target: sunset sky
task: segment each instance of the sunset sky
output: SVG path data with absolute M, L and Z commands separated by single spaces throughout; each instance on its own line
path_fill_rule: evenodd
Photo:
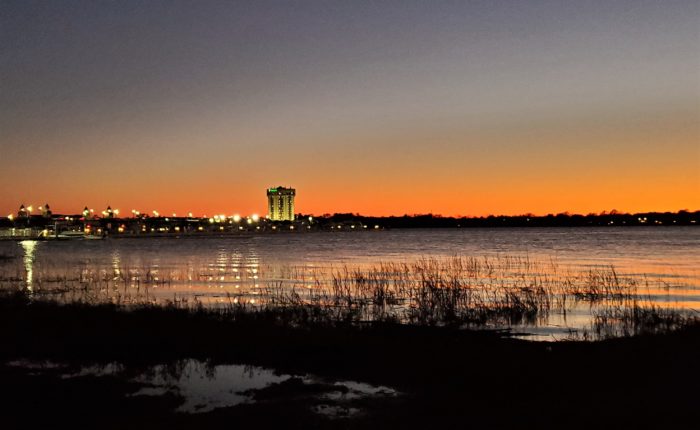
M 38 205 L 48 202 L 56 212 L 78 213 L 84 206 L 185 214 L 266 213 L 266 187 L 281 185 L 297 188 L 297 213 L 357 212 L 368 215 L 431 213 L 447 215 L 500 214 L 700 209 L 700 1 L 629 1 L 240 1 L 194 2 L 0 1 L 0 217 L 17 210 L 20 203 Z

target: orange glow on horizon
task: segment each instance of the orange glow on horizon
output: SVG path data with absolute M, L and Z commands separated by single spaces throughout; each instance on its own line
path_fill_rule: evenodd
M 621 186 L 618 192 L 602 196 L 594 189 L 583 187 L 577 189 L 565 184 L 544 186 L 538 195 L 536 186 L 523 187 L 523 193 L 514 192 L 509 194 L 489 195 L 489 191 L 466 188 L 450 191 L 448 183 L 443 189 L 431 191 L 429 186 L 413 188 L 414 192 L 420 195 L 424 193 L 431 198 L 413 201 L 413 194 L 408 190 L 401 192 L 367 192 L 362 188 L 346 190 L 338 196 L 331 185 L 306 189 L 298 186 L 294 212 L 318 216 L 329 213 L 357 213 L 367 216 L 398 216 L 430 213 L 445 216 L 532 215 L 538 216 L 553 213 L 587 214 L 615 210 L 622 213 L 694 211 L 700 209 L 700 198 L 688 198 L 683 189 L 675 188 L 675 192 L 667 192 L 668 184 L 663 182 L 655 186 L 647 183 L 639 187 L 644 189 L 635 195 L 626 194 L 626 188 Z M 176 196 L 163 195 L 157 200 L 148 202 L 143 198 L 126 198 L 112 199 L 102 204 L 93 204 L 94 198 L 87 201 L 69 196 L 59 201 L 51 199 L 50 203 L 54 213 L 79 214 L 84 206 L 100 208 L 109 205 L 121 207 L 136 207 L 142 213 L 151 214 L 156 207 L 159 213 L 191 213 L 197 217 L 219 213 L 238 213 L 248 216 L 259 213 L 266 215 L 265 187 L 256 192 L 248 191 L 238 193 L 236 197 L 222 201 L 219 190 L 209 190 L 186 196 L 182 201 Z M 1 213 L 14 214 L 22 200 L 13 205 L 4 202 Z M 549 196 L 560 193 L 571 195 L 556 201 L 550 201 Z M 123 216 L 133 216 L 125 211 Z M 43 201 L 47 199 L 35 199 L 31 201 Z
M 431 213 L 446 216 L 471 216 L 568 213 L 587 214 L 613 210 L 629 212 L 700 210 L 700 125 L 694 108 L 684 108 L 675 113 L 641 112 L 624 113 L 613 119 L 598 114 L 588 118 L 546 116 L 525 121 L 466 127 L 418 124 L 407 129 L 368 129 L 345 136 L 310 133 L 285 134 L 284 130 L 255 138 L 256 145 L 243 152 L 219 142 L 224 149 L 206 150 L 188 144 L 191 134 L 178 137 L 179 130 L 172 130 L 171 146 L 184 149 L 168 152 L 157 147 L 153 136 L 125 135 L 118 139 L 140 148 L 135 157 L 134 147 L 117 150 L 107 158 L 97 153 L 78 159 L 68 152 L 29 154 L 43 169 L 28 174 L 22 163 L 10 163 L 0 174 L 0 214 L 15 213 L 20 204 L 50 204 L 54 213 L 79 213 L 86 205 L 99 213 L 108 206 L 150 214 L 154 209 L 163 214 L 267 214 L 266 188 L 281 185 L 297 188 L 296 212 L 315 215 L 350 212 L 378 216 Z M 19 138 L 11 148 L 33 143 Z M 101 136 L 85 135 L 82 141 L 91 142 Z
M 36 208 L 48 202 L 55 213 L 79 214 L 86 205 L 100 215 L 109 205 L 128 217 L 132 208 L 144 214 L 267 214 L 266 188 L 279 185 L 295 187 L 297 214 L 352 213 L 378 216 L 431 213 L 450 217 L 524 214 L 676 211 L 700 209 L 700 102 L 697 2 L 637 2 L 630 0 L 595 5 L 572 2 L 518 2 L 518 7 L 467 1 L 409 5 L 390 2 L 336 2 L 324 8 L 309 2 L 205 2 L 196 6 L 174 3 L 165 14 L 156 2 L 139 2 L 139 8 L 117 4 L 109 8 L 52 2 L 17 2 L 3 9 L 3 60 L 0 65 L 0 217 L 15 212 L 21 203 Z

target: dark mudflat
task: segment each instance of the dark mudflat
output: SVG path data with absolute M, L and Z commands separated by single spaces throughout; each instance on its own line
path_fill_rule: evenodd
M 478 332 L 447 328 L 375 324 L 360 328 L 341 324 L 288 327 L 271 313 L 227 322 L 209 313 L 157 308 L 124 311 L 112 306 L 64 306 L 28 302 L 10 297 L 0 299 L 0 363 L 18 359 L 47 360 L 76 366 L 117 361 L 130 370 L 191 357 L 213 363 L 241 363 L 267 367 L 292 375 L 314 374 L 327 380 L 354 380 L 391 387 L 404 394 L 390 398 L 353 400 L 352 406 L 363 412 L 349 417 L 337 416 L 332 419 L 313 411 L 317 394 L 331 389 L 326 384 L 304 385 L 295 377 L 252 394 L 256 402 L 199 414 L 175 413 L 182 400 L 176 396 L 129 396 L 140 388 L 133 381 L 115 376 L 63 378 L 57 369 L 34 370 L 5 364 L 0 366 L 1 418 L 11 428 L 61 424 L 95 428 L 194 428 L 255 426 L 261 428 L 427 428 L 450 426 L 461 428 L 505 427 L 588 428 L 674 427 L 695 420 L 700 379 L 700 326 L 694 324 L 676 332 L 594 342 L 535 343 L 511 338 L 495 332 Z

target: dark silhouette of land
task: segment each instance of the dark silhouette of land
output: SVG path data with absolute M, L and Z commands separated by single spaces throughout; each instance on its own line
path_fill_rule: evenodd
M 359 214 L 345 213 L 327 214 L 317 219 L 333 223 L 359 223 L 370 226 L 377 225 L 388 228 L 484 228 L 507 227 L 564 227 L 619 226 L 658 226 L 681 225 L 700 225 L 700 211 L 691 212 L 683 210 L 676 212 L 619 213 L 615 211 L 584 215 L 567 213 L 549 214 L 544 216 L 528 215 L 491 215 L 484 217 L 447 217 L 431 214 L 423 214 L 383 217 L 363 216 Z
M 308 392 L 322 393 L 333 385 L 304 386 L 297 377 L 259 391 L 253 396 L 256 402 L 194 415 L 173 412 L 182 400 L 176 396 L 129 396 L 142 387 L 125 377 L 93 376 L 66 378 L 49 367 L 42 372 L 0 364 L 3 422 L 8 428 L 63 424 L 81 428 L 203 428 L 253 425 L 258 428 L 419 428 L 452 427 L 585 428 L 676 427 L 696 419 L 697 397 L 694 390 L 700 382 L 697 364 L 700 360 L 700 327 L 695 323 L 675 332 L 591 342 L 538 343 L 510 338 L 499 332 L 462 330 L 456 327 L 425 327 L 383 323 L 360 326 L 338 323 L 289 326 L 274 311 L 228 321 L 209 311 L 146 306 L 128 312 L 113 305 L 62 305 L 32 301 L 24 294 L 5 294 L 0 300 L 0 363 L 22 359 L 68 363 L 75 367 L 119 361 L 132 371 L 148 366 L 190 358 L 216 363 L 241 363 L 269 367 L 288 374 L 302 375 L 309 373 L 332 380 L 356 380 L 396 388 L 402 395 L 377 401 L 352 400 L 364 413 L 352 418 L 331 419 L 310 412 L 315 399 Z
M 113 212 L 101 217 L 80 214 L 66 215 L 47 213 L 40 215 L 32 215 L 25 211 L 20 210 L 15 218 L 0 218 L 0 239 L 55 239 L 67 232 L 82 232 L 91 237 L 147 237 L 160 236 L 177 237 L 188 236 L 192 237 L 203 236 L 256 233 L 300 233 L 314 231 L 349 232 L 389 229 L 434 228 L 573 227 L 700 226 L 700 211 L 656 212 L 630 214 L 614 212 L 583 215 L 563 213 L 540 216 L 531 215 L 471 217 L 447 217 L 431 214 L 422 214 L 382 217 L 366 216 L 354 213 L 339 213 L 316 216 L 297 213 L 295 221 L 272 221 L 262 218 L 249 219 L 219 218 L 177 217 L 151 216 L 140 214 L 136 216 L 120 218 Z

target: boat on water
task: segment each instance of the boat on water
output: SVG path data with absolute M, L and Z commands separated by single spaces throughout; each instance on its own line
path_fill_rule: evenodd
M 85 237 L 85 233 L 81 231 L 64 231 L 54 236 L 58 239 L 80 239 Z
M 82 231 L 64 231 L 54 236 L 55 239 L 62 240 L 80 239 L 91 240 L 100 240 L 105 238 L 101 235 L 97 235 L 87 234 Z

